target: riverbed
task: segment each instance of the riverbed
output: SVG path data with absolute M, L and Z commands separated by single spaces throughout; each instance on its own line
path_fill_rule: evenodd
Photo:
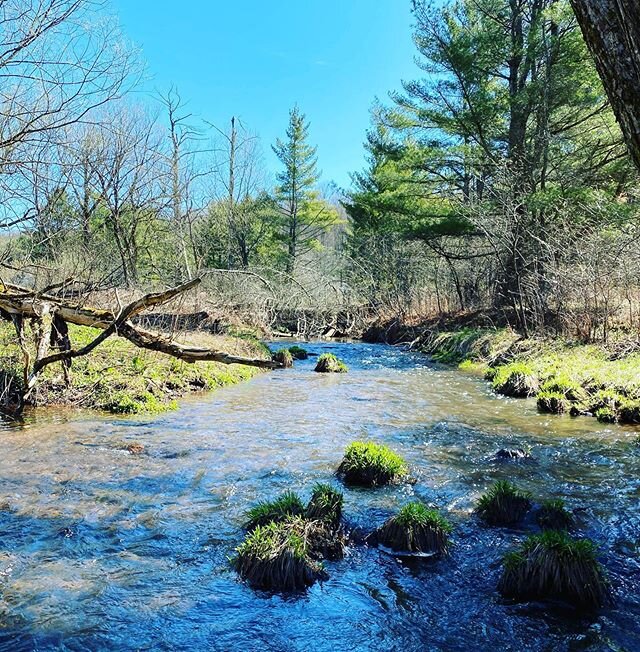
M 20 426 L 2 424 L 0 430 L 0 650 L 271 650 L 275 651 L 552 650 L 639 650 L 640 646 L 640 451 L 637 429 L 600 424 L 594 419 L 540 415 L 533 401 L 496 397 L 482 378 L 434 363 L 424 356 L 381 345 L 324 342 L 304 345 L 316 353 L 333 352 L 351 367 L 346 375 L 315 374 L 313 358 L 290 369 L 261 375 L 251 381 L 184 401 L 178 411 L 152 417 L 118 418 L 71 411 L 41 414 Z M 347 443 L 364 438 L 385 443 L 407 459 L 417 483 L 374 490 L 345 489 L 345 517 L 355 532 L 369 532 L 410 499 L 420 499 L 441 509 L 455 525 L 452 556 L 439 560 L 397 558 L 373 547 L 353 546 L 344 560 L 326 563 L 328 578 L 303 593 L 288 596 L 255 591 L 240 581 L 227 561 L 242 538 L 243 514 L 257 501 L 293 489 L 306 499 L 315 481 L 331 482 Z M 513 604 L 496 593 L 502 555 L 537 528 L 530 520 L 517 529 L 488 528 L 471 514 L 478 496 L 497 479 L 510 479 L 539 498 L 562 497 L 579 519 L 578 535 L 596 540 L 616 598 L 613 605 L 592 615 L 579 614 L 560 604 Z M 532 461 L 499 461 L 494 456 L 498 449 L 531 447 Z M 145 453 L 132 455 L 125 446 L 142 443 Z

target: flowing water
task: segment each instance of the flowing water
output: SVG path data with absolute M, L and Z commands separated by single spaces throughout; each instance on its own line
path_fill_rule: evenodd
M 494 397 L 483 380 L 431 363 L 426 357 L 379 345 L 320 343 L 309 346 L 315 353 L 330 350 L 347 361 L 351 372 L 345 376 L 314 374 L 312 359 L 289 370 L 262 375 L 251 382 L 185 401 L 180 410 L 157 417 L 122 419 L 66 412 L 38 418 L 18 428 L 6 425 L 0 432 L 0 650 L 271 650 L 275 651 L 464 650 L 640 650 L 640 451 L 634 430 L 601 425 L 592 419 L 538 415 L 533 402 Z M 327 563 L 329 578 L 303 593 L 287 596 L 255 591 L 240 582 L 227 561 L 242 538 L 243 512 L 257 501 L 293 488 L 306 498 L 314 481 L 330 481 L 346 444 L 364 436 L 390 445 L 410 462 L 417 484 L 374 490 L 345 490 L 345 513 L 351 525 L 370 531 L 409 499 L 418 498 L 444 510 L 455 526 L 453 555 L 440 561 L 399 559 L 374 548 L 354 546 L 343 561 Z M 491 482 L 507 477 L 540 497 L 563 497 L 579 515 L 581 534 L 597 540 L 614 589 L 615 605 L 588 617 L 560 605 L 514 604 L 502 600 L 496 590 L 502 554 L 536 528 L 532 523 L 512 530 L 484 527 L 471 513 L 475 500 Z M 532 446 L 533 461 L 499 463 L 492 457 L 499 448 Z M 121 446 L 135 442 L 145 445 L 145 454 L 132 455 Z

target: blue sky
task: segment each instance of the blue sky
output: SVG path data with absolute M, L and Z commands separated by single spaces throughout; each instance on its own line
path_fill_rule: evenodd
M 237 115 L 263 138 L 268 167 L 273 171 L 277 165 L 269 146 L 285 130 L 289 108 L 296 102 L 311 121 L 311 140 L 317 145 L 322 181 L 334 181 L 344 188 L 349 185 L 349 173 L 364 167 L 363 141 L 369 122 L 369 110 L 375 96 L 384 98 L 400 81 L 417 75 L 411 38 L 410 0 L 182 0 L 111 0 L 112 10 L 118 15 L 126 36 L 141 48 L 150 79 L 145 83 L 148 88 L 166 89 L 174 83 L 192 112 L 218 125 L 226 125 L 232 115 Z

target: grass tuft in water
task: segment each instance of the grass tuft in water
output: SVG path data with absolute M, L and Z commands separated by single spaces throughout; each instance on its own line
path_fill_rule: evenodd
M 370 487 L 382 486 L 399 480 L 408 475 L 408 467 L 402 458 L 386 446 L 370 442 L 354 442 L 346 448 L 344 456 L 337 472 L 344 480 L 345 484 Z
M 501 593 L 507 597 L 520 600 L 535 599 L 561 599 L 579 607 L 598 607 L 608 602 L 609 598 L 608 584 L 601 567 L 596 558 L 597 549 L 592 541 L 584 539 L 580 540 L 569 537 L 565 532 L 549 530 L 539 534 L 531 536 L 516 550 L 507 554 L 504 559 L 504 570 L 498 586 Z
M 574 520 L 573 514 L 566 509 L 564 501 L 559 498 L 546 500 L 542 504 L 537 515 L 537 522 L 544 530 L 566 530 L 572 527 Z
M 293 346 L 289 347 L 288 351 L 292 355 L 293 359 L 298 360 L 305 360 L 309 358 L 307 350 L 297 345 Z
M 259 526 L 263 526 L 272 522 L 282 522 L 293 516 L 300 516 L 305 514 L 305 508 L 299 496 L 293 492 L 289 491 L 272 501 L 266 501 L 260 502 L 248 511 L 247 516 L 246 529 L 251 530 Z
M 412 502 L 402 507 L 398 514 L 387 521 L 378 531 L 378 541 L 394 550 L 421 553 L 447 554 L 450 545 L 449 536 L 452 530 L 452 526 L 437 510 L 428 508 L 420 502 Z
M 287 591 L 301 590 L 311 585 L 322 573 L 322 566 L 312 558 L 309 542 L 309 536 L 312 525 L 299 517 L 293 517 L 281 522 L 273 522 L 258 526 L 248 534 L 244 541 L 236 550 L 236 556 L 233 560 L 233 564 L 240 576 L 256 588 Z
M 312 495 L 306 509 L 306 517 L 311 520 L 319 520 L 324 522 L 334 529 L 338 527 L 341 519 L 344 499 L 343 493 L 328 484 L 317 483 L 312 490 Z
M 531 507 L 530 493 L 519 490 L 514 484 L 507 481 L 498 481 L 480 498 L 475 511 L 484 521 L 492 525 L 505 525 L 514 524 L 521 520 Z
M 349 371 L 347 365 L 333 354 L 329 353 L 326 353 L 319 356 L 315 369 L 316 372 L 325 373 L 345 373 Z
M 272 359 L 276 362 L 280 364 L 285 368 L 289 368 L 293 367 L 293 361 L 294 359 L 291 353 L 288 349 L 282 348 L 284 349 L 280 349 L 273 354 Z

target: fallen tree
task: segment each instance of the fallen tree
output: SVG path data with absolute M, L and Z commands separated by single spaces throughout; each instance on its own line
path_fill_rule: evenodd
M 99 309 L 85 305 L 79 300 L 71 301 L 55 293 L 66 284 L 46 287 L 39 291 L 0 281 L 0 315 L 13 323 L 23 359 L 23 382 L 17 407 L 14 411 L 22 411 L 34 389 L 43 370 L 49 365 L 61 362 L 67 384 L 70 380 L 69 372 L 72 360 L 90 353 L 110 336 L 117 336 L 125 338 L 137 347 L 163 353 L 189 363 L 204 362 L 217 362 L 225 364 L 239 364 L 268 369 L 279 368 L 280 364 L 268 359 L 240 357 L 221 351 L 179 344 L 166 335 L 145 329 L 132 322 L 133 318 L 145 311 L 166 303 L 198 285 L 202 280 L 198 278 L 181 285 L 161 292 L 147 294 L 116 310 Z M 95 328 L 103 331 L 86 345 L 77 349 L 73 349 L 68 324 Z M 25 323 L 30 323 L 35 340 L 33 348 L 29 347 L 25 331 Z

